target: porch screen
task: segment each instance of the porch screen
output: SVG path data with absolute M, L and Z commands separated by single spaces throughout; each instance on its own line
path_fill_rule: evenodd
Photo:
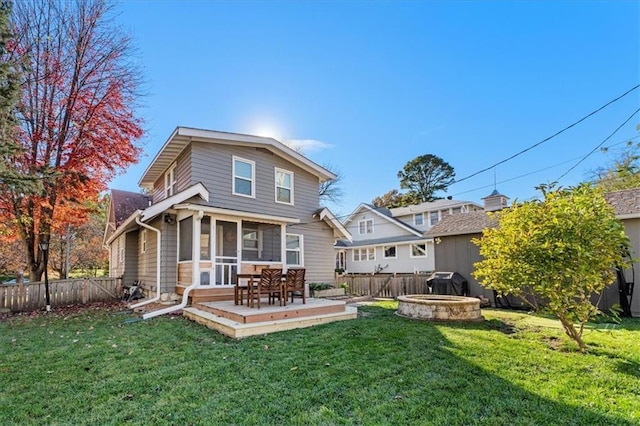
M 179 222 L 179 253 L 178 257 L 179 261 L 192 261 L 193 239 L 193 217 L 189 217 L 184 219 Z
M 277 225 L 245 221 L 242 222 L 242 237 L 243 241 L 242 248 L 242 261 L 271 262 L 281 262 L 281 227 Z

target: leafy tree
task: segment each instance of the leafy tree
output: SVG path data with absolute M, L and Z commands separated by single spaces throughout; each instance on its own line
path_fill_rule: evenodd
M 131 64 L 132 47 L 129 38 L 123 35 L 113 19 L 113 6 L 109 0 L 78 0 L 72 1 L 34 0 L 16 3 L 13 13 L 13 32 L 16 36 L 5 58 L 18 64 L 21 77 L 21 96 L 18 106 L 19 130 L 16 137 L 22 151 L 11 160 L 22 173 L 41 182 L 41 191 L 25 192 L 0 182 L 0 223 L 13 225 L 23 243 L 31 280 L 39 280 L 44 270 L 43 258 L 37 243 L 50 239 L 52 233 L 60 232 L 70 223 L 81 224 L 88 214 L 87 201 L 96 201 L 99 194 L 117 172 L 138 160 L 140 149 L 135 143 L 143 134 L 141 119 L 136 116 L 136 102 L 139 96 L 140 70 Z
M 599 310 L 589 302 L 591 295 L 601 293 L 605 286 L 611 284 L 615 279 L 614 265 L 626 265 L 622 253 L 629 243 L 623 225 L 616 219 L 613 209 L 606 201 L 601 190 L 585 183 L 574 188 L 560 189 L 544 186 L 539 187 L 545 199 L 525 202 L 514 206 L 510 209 L 495 213 L 498 219 L 498 228 L 485 229 L 481 238 L 473 241 L 479 247 L 483 260 L 476 263 L 474 275 L 486 288 L 519 297 L 530 304 L 527 295 L 532 294 L 544 300 L 547 308 L 559 319 L 567 335 L 577 343 L 583 352 L 586 348 L 582 338 L 584 326 Z
M 627 144 L 623 152 L 609 165 L 595 171 L 593 179 L 597 186 L 601 187 L 605 192 L 609 192 L 628 189 L 640 188 L 640 144 L 635 144 L 630 141 Z
M 379 197 L 374 198 L 371 203 L 377 207 L 382 207 L 391 208 L 407 206 L 413 204 L 417 204 L 416 198 L 413 194 L 405 193 L 401 193 L 396 189 L 390 191 Z
M 403 170 L 399 171 L 397 175 L 400 180 L 400 189 L 408 189 L 408 194 L 415 198 L 418 203 L 433 201 L 439 198 L 434 195 L 439 191 L 445 191 L 453 183 L 455 175 L 454 168 L 441 158 L 431 154 L 427 154 L 418 157 L 406 163 Z

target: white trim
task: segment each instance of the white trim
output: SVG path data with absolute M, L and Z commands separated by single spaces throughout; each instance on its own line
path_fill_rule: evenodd
M 209 201 L 209 193 L 202 183 L 197 183 L 192 186 L 184 190 L 151 206 L 143 211 L 141 219 L 145 221 L 152 218 L 168 209 L 174 204 L 181 203 L 197 195 L 207 202 Z
M 285 233 L 285 255 L 283 263 L 286 267 L 304 267 L 304 234 L 289 233 Z M 286 245 L 286 236 L 294 236 L 298 237 L 298 249 L 296 250 L 292 249 L 291 251 Z M 298 252 L 298 257 L 299 263 L 295 264 L 291 264 L 287 263 L 287 252 Z
M 395 245 L 382 245 L 382 253 L 383 259 L 397 259 L 397 254 L 398 250 L 397 245 L 393 244 Z M 393 247 L 395 250 L 395 252 L 394 256 L 386 256 L 386 248 L 389 247 Z
M 377 215 L 385 220 L 414 235 L 419 237 L 422 236 L 422 232 L 418 230 L 414 229 L 407 225 L 403 222 L 398 219 L 389 217 L 379 212 L 374 208 L 362 202 L 349 216 L 342 224 L 346 227 L 363 208 Z
M 277 167 L 274 167 L 274 176 L 275 198 L 275 202 L 281 204 L 294 205 L 294 173 L 291 171 Z M 290 187 L 288 188 L 284 186 L 278 186 L 278 172 L 287 175 L 287 173 L 290 177 Z M 289 202 L 283 201 L 278 200 L 278 188 L 289 189 L 289 198 L 290 198 Z
M 204 212 L 223 216 L 236 217 L 247 219 L 256 219 L 260 221 L 280 224 L 281 223 L 289 223 L 296 224 L 300 223 L 300 219 L 287 217 L 267 215 L 242 211 L 200 205 L 188 203 L 186 204 L 178 204 L 174 206 L 174 209 L 179 210 L 192 210 L 194 211 L 203 210 Z
M 177 182 L 176 173 L 175 175 L 176 165 L 175 161 L 167 170 L 164 175 L 164 198 L 168 198 L 174 195 L 175 191 L 175 187 Z
M 376 261 L 376 247 L 374 246 L 371 246 L 367 247 L 361 247 L 353 248 L 352 256 L 353 262 L 355 262 Z M 355 254 L 357 250 L 359 255 L 359 260 L 355 260 Z M 366 259 L 362 259 L 362 251 L 364 250 L 366 255 Z M 369 254 L 370 250 L 373 254 L 373 259 L 369 259 Z
M 320 212 L 315 214 L 314 216 L 318 216 L 320 220 L 323 220 L 331 226 L 334 230 L 339 232 L 343 237 L 347 239 L 351 242 L 352 240 L 352 236 L 350 232 L 346 228 L 335 216 L 328 208 L 323 208 Z M 336 234 L 334 232 L 334 236 L 338 238 L 341 236 Z
M 413 218 L 414 226 L 423 226 L 424 224 L 424 212 L 419 212 L 421 213 L 414 213 Z M 418 215 L 421 219 L 421 224 L 420 222 L 418 225 L 417 220 Z
M 111 236 L 106 242 L 107 245 L 109 245 L 117 238 L 121 235 L 126 232 L 127 229 L 130 225 L 135 224 L 137 217 L 142 214 L 142 210 L 137 210 L 131 214 L 114 232 Z
M 140 253 L 142 254 L 146 253 L 147 239 L 147 229 L 142 229 L 141 232 L 141 243 L 140 245 L 141 249 Z
M 373 218 L 369 218 L 358 221 L 358 234 L 360 235 L 373 234 L 374 232 L 374 222 Z M 368 232 L 369 227 L 368 226 L 368 222 L 371 222 L 371 232 Z M 364 224 L 363 229 L 364 227 L 364 232 L 362 232 L 361 225 Z
M 427 258 L 428 256 L 427 243 L 423 243 L 415 242 L 416 243 L 411 243 L 409 247 L 409 257 L 412 258 Z M 420 255 L 420 256 L 413 255 L 413 246 L 416 246 L 424 244 L 424 255 Z
M 256 198 L 256 165 L 255 161 L 249 160 L 238 156 L 232 155 L 232 193 L 233 195 L 251 198 Z M 236 191 L 236 178 L 244 180 L 247 180 L 247 178 L 243 176 L 236 176 L 236 162 L 241 162 L 249 164 L 251 167 L 251 179 L 250 177 L 251 194 L 247 194 L 241 193 Z
M 442 220 L 441 213 L 439 210 L 437 211 L 429 211 L 429 224 L 431 227 L 435 225 L 441 221 Z M 432 215 L 434 212 L 437 216 L 437 220 L 434 224 L 432 220 Z

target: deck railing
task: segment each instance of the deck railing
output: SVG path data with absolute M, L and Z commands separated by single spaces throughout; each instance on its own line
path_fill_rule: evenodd
M 122 297 L 121 279 L 113 277 L 103 277 L 99 278 L 84 278 L 65 280 L 49 280 L 50 298 L 52 308 L 74 304 L 82 304 L 117 300 Z M 0 284 L 0 308 L 16 312 L 39 310 L 45 306 L 45 282 L 35 282 L 24 284 Z

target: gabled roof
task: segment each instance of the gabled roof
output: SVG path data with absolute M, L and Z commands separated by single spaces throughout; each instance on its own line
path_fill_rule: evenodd
M 110 217 L 112 213 L 114 215 L 107 220 L 112 220 L 116 228 L 122 224 L 135 210 L 143 210 L 149 207 L 151 201 L 150 197 L 144 194 L 113 189 L 111 190 L 110 209 Z
M 409 235 L 403 236 L 397 236 L 384 238 L 363 240 L 357 241 L 351 241 L 341 240 L 336 242 L 335 247 L 338 248 L 351 248 L 355 247 L 378 246 L 384 244 L 390 244 L 413 243 L 420 241 L 429 242 L 433 240 L 431 237 Z
M 390 212 L 393 217 L 403 216 L 411 214 L 422 213 L 430 211 L 440 210 L 446 208 L 451 208 L 460 207 L 466 205 L 473 205 L 479 208 L 483 207 L 475 202 L 460 200 L 440 199 L 430 202 L 426 202 L 419 204 L 400 207 L 390 209 Z
M 347 218 L 344 222 L 345 226 L 353 220 L 357 214 L 363 210 L 369 211 L 377 215 L 387 221 L 417 236 L 422 236 L 422 231 L 414 228 L 399 220 L 394 218 L 391 214 L 390 210 L 386 208 L 382 207 L 375 207 L 371 205 L 365 203 L 361 203 Z
M 606 193 L 605 198 L 613 207 L 618 218 L 621 219 L 640 218 L 640 188 L 636 188 L 634 189 L 629 189 Z
M 177 127 L 151 162 L 143 174 L 139 182 L 140 187 L 150 188 L 176 160 L 182 151 L 193 141 L 208 143 L 264 148 L 318 177 L 320 182 L 331 180 L 336 178 L 335 174 L 322 167 L 275 139 L 250 135 L 182 127 Z
M 473 212 L 450 215 L 444 218 L 430 229 L 425 235 L 432 238 L 444 236 L 474 234 L 481 233 L 486 228 L 491 228 L 497 226 L 497 219 L 489 217 L 488 213 L 484 211 L 477 211 Z
M 319 209 L 312 214 L 313 217 L 317 217 L 321 220 L 325 221 L 330 227 L 334 229 L 334 238 L 344 238 L 348 240 L 348 241 L 352 241 L 352 235 L 328 208 L 324 207 Z

